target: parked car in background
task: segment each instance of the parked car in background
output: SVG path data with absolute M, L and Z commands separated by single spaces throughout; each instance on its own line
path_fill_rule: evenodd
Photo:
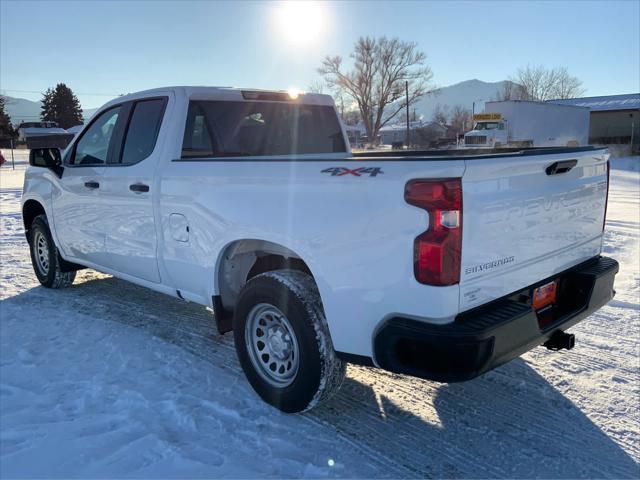
M 59 127 L 57 123 L 53 121 L 43 121 L 41 122 L 23 122 L 18 127 L 18 141 L 26 144 L 27 148 L 37 148 L 50 147 L 65 148 L 73 138 L 73 134 L 64 129 Z
M 71 134 L 75 135 L 81 131 L 84 125 L 76 125 L 66 129 L 67 132 Z

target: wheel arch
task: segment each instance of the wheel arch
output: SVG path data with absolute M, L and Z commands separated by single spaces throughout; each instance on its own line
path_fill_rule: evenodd
M 27 199 L 22 206 L 22 214 L 23 222 L 25 233 L 28 241 L 29 237 L 29 232 L 31 225 L 33 221 L 37 216 L 42 214 L 46 215 L 46 211 L 43 204 L 39 201 L 34 199 Z
M 57 251 L 58 259 L 60 266 L 62 272 L 70 272 L 80 270 L 86 268 L 85 266 L 65 260 L 61 253 L 57 239 L 55 230 L 52 226 L 52 220 L 45 208 L 44 203 L 37 199 L 30 198 L 23 201 L 22 208 L 22 212 L 23 222 L 26 239 L 30 244 L 30 228 L 35 218 L 41 215 L 45 215 L 53 241 Z
M 280 269 L 290 269 L 299 270 L 309 274 L 319 286 L 312 267 L 298 252 L 282 244 L 266 240 L 249 238 L 234 240 L 226 245 L 222 250 L 216 263 L 215 278 L 216 290 L 222 305 L 227 310 L 233 310 L 238 294 L 247 281 L 259 274 Z

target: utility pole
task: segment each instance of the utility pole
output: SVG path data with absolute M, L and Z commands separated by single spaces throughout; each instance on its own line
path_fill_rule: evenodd
M 405 85 L 406 105 L 406 147 L 408 150 L 409 146 L 410 133 L 409 118 L 409 100 L 408 85 L 408 81 L 405 81 Z

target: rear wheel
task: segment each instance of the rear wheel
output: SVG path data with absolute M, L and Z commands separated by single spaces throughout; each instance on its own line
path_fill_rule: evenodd
M 46 216 L 44 215 L 38 215 L 33 221 L 29 230 L 29 240 L 32 264 L 36 275 L 40 283 L 47 288 L 64 288 L 69 286 L 74 282 L 76 271 L 66 272 L 61 271 L 61 263 L 58 251 L 53 241 Z
M 308 410 L 331 397 L 340 387 L 345 376 L 346 366 L 335 354 L 317 288 L 311 276 L 303 272 L 294 270 L 276 270 L 259 275 L 250 280 L 241 291 L 234 314 L 234 340 L 239 361 L 251 385 L 264 401 L 285 412 L 292 413 Z

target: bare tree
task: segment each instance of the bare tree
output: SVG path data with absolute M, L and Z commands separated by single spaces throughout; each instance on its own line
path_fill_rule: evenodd
M 310 84 L 307 90 L 311 93 L 316 93 L 321 94 L 325 93 L 325 87 L 324 83 L 320 80 L 315 80 L 310 83 Z
M 467 127 L 471 124 L 471 111 L 468 109 L 460 105 L 453 106 L 451 113 L 450 120 L 451 129 L 458 134 L 467 132 Z
M 409 105 L 413 105 L 419 98 L 428 92 L 430 81 L 433 75 L 431 69 L 425 65 L 426 55 L 417 49 L 417 45 L 412 42 L 403 42 L 396 38 L 389 39 L 385 37 L 375 38 L 361 36 L 356 43 L 351 57 L 354 64 L 351 70 L 346 70 L 343 66 L 343 60 L 341 56 L 326 57 L 318 71 L 323 76 L 330 87 L 340 90 L 355 101 L 360 112 L 369 140 L 374 143 L 380 129 L 398 114 L 407 104 L 405 97 L 405 82 L 409 82 Z
M 586 90 L 582 86 L 582 81 L 577 78 L 570 75 L 566 67 L 562 67 L 558 69 L 557 81 L 553 93 L 554 98 L 559 99 L 565 99 L 583 96 Z
M 448 106 L 445 105 L 444 107 L 438 103 L 435 107 L 433 112 L 432 121 L 440 125 L 445 126 L 448 124 L 449 110 Z
M 529 66 L 518 69 L 515 81 L 521 87 L 521 98 L 527 100 L 532 100 L 545 101 L 558 98 L 571 98 L 579 96 L 583 94 L 582 82 L 576 77 L 571 76 L 566 67 L 548 68 L 541 65 Z
M 509 80 L 505 80 L 501 88 L 496 95 L 494 99 L 497 101 L 518 100 L 522 100 L 523 94 L 523 90 L 522 86 Z
M 356 125 L 361 121 L 361 117 L 360 112 L 356 109 L 352 110 L 347 110 L 342 114 L 342 118 L 343 122 L 347 125 Z

